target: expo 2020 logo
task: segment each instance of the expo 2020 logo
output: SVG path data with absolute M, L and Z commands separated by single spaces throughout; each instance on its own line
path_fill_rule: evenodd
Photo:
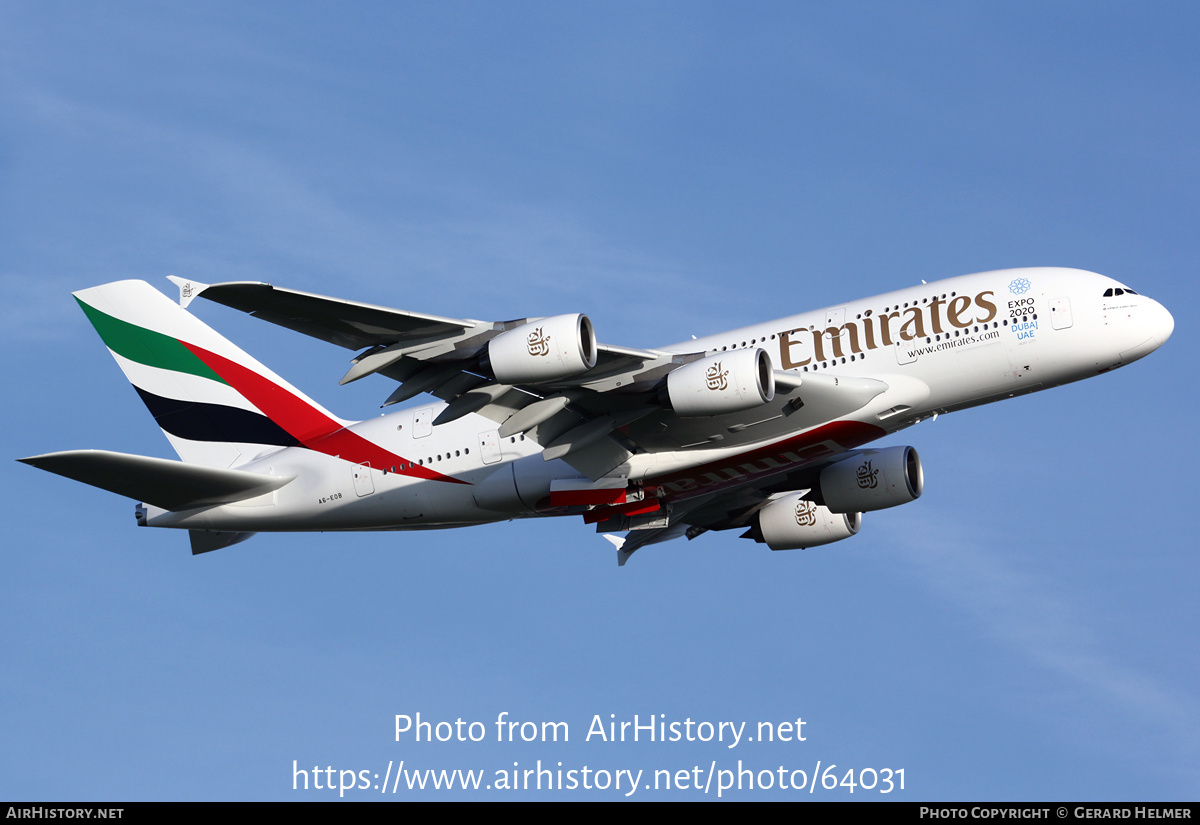
M 1010 282 L 1009 287 L 1011 293 L 1019 295 L 1026 293 L 1031 287 L 1031 282 L 1027 279 L 1021 277 Z

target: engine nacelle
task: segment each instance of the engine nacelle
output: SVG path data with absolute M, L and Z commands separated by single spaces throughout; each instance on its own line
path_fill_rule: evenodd
M 861 527 L 861 513 L 834 513 L 825 507 L 803 498 L 803 493 L 794 493 L 772 502 L 758 512 L 759 531 L 764 542 L 773 550 L 803 549 L 829 544 L 855 535 Z
M 528 323 L 502 333 L 488 342 L 488 359 L 498 382 L 506 384 L 540 383 L 563 379 L 587 371 L 596 365 L 597 347 L 593 325 L 586 315 L 571 314 L 551 317 Z
M 726 352 L 686 364 L 672 371 L 667 377 L 667 394 L 671 406 L 678 415 L 686 417 L 707 416 L 737 412 L 750 409 L 773 400 L 775 391 L 774 373 L 770 357 L 764 349 L 754 348 Z
M 917 451 L 910 446 L 856 451 L 853 455 L 825 468 L 819 476 L 819 489 L 826 506 L 834 513 L 866 512 L 892 507 L 915 500 L 923 493 L 923 470 Z

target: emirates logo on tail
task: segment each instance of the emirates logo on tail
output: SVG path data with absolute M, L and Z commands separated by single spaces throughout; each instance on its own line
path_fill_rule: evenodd
M 549 354 L 550 348 L 549 342 L 550 338 L 548 335 L 543 335 L 543 327 L 538 327 L 528 335 L 527 344 L 528 351 L 531 356 L 545 356 Z
M 728 385 L 728 371 L 722 371 L 722 362 L 718 362 L 706 371 L 707 388 L 714 391 L 723 391 L 727 389 Z

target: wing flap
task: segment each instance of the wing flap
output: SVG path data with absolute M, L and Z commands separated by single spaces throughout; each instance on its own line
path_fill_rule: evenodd
M 273 491 L 290 482 L 295 476 L 279 477 L 244 471 L 209 467 L 171 460 L 99 450 L 76 450 L 46 454 L 17 460 L 29 465 L 124 496 L 173 511 L 179 511 L 240 501 Z

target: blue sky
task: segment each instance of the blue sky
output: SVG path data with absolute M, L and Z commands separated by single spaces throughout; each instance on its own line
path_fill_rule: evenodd
M 1200 12 L 1186 3 L 669 4 L 89 4 L 34 2 L 0 6 L 0 338 L 8 396 L 2 477 L 5 568 L 0 585 L 0 797 L 47 799 L 329 799 L 329 791 L 293 792 L 293 764 L 383 773 L 390 759 L 412 768 L 523 769 L 562 761 L 564 769 L 778 768 L 904 769 L 904 799 L 1196 799 L 1200 769 L 1194 497 L 1197 218 L 1200 194 Z M 169 447 L 73 301 L 70 291 L 121 278 L 252 280 L 451 316 L 495 319 L 587 311 L 604 342 L 648 347 L 971 271 L 1030 265 L 1075 266 L 1108 274 L 1161 301 L 1177 319 L 1173 339 L 1145 361 L 1095 380 L 926 422 L 888 441 L 917 446 L 927 467 L 925 497 L 900 509 L 867 515 L 859 537 L 821 550 L 774 553 L 725 533 L 645 549 L 619 570 L 609 545 L 577 520 L 529 521 L 450 532 L 269 536 L 194 559 L 183 535 L 135 528 L 131 502 L 16 464 L 15 457 L 84 446 L 171 457 Z M 391 388 L 378 377 L 338 388 L 349 354 L 215 306 L 193 306 L 201 317 L 341 416 L 370 417 Z M 805 719 L 805 743 L 584 743 L 593 716 L 758 723 Z M 395 743 L 394 715 L 492 723 L 505 710 L 513 720 L 568 722 L 570 743 Z M 356 793 L 355 798 L 492 798 L 496 793 Z M 539 799 L 622 798 L 612 790 L 528 793 Z M 636 798 L 700 799 L 699 791 L 639 792 Z M 754 791 L 733 798 L 799 798 L 798 792 Z

